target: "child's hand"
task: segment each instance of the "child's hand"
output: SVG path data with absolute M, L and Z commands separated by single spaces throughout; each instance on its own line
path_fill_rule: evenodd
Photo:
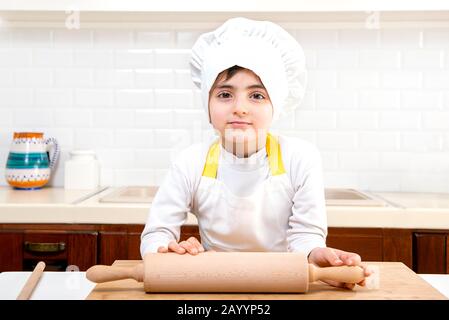
M 366 277 L 370 276 L 374 272 L 361 262 L 361 258 L 358 254 L 327 247 L 325 248 L 320 248 L 320 247 L 312 250 L 308 258 L 309 263 L 312 263 L 320 267 L 339 266 L 347 265 L 350 266 L 359 266 L 363 268 Z M 355 284 L 346 283 L 327 280 L 325 282 L 331 285 L 338 287 L 350 289 L 354 288 Z M 365 280 L 360 281 L 362 282 L 357 283 L 358 285 L 365 286 Z
M 192 255 L 196 255 L 197 254 L 205 251 L 203 247 L 199 241 L 194 237 L 190 237 L 190 238 L 184 241 L 182 241 L 178 244 L 176 241 L 172 241 L 168 244 L 168 248 L 163 246 L 159 247 L 158 249 L 158 253 L 177 252 L 175 253 L 181 254 L 188 253 Z

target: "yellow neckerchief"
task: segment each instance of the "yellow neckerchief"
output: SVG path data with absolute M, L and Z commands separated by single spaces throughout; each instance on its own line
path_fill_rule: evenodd
M 268 158 L 269 165 L 272 176 L 283 174 L 285 173 L 285 170 L 283 164 L 280 146 L 278 139 L 269 133 L 268 132 L 266 142 L 266 150 Z M 220 139 L 219 139 L 210 146 L 206 159 L 206 162 L 203 171 L 202 176 L 211 178 L 216 179 L 218 167 L 219 158 L 220 150 Z

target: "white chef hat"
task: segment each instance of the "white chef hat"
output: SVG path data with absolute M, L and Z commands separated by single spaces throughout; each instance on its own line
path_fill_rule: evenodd
M 257 21 L 239 17 L 230 19 L 214 31 L 202 34 L 193 46 L 191 54 L 190 65 L 192 79 L 196 86 L 201 89 L 203 105 L 208 114 L 209 92 L 219 73 L 236 65 L 250 70 L 259 76 L 270 96 L 273 107 L 273 121 L 277 120 L 281 116 L 290 112 L 300 104 L 304 96 L 307 77 L 304 52 L 299 43 L 286 31 L 277 24 L 267 21 Z

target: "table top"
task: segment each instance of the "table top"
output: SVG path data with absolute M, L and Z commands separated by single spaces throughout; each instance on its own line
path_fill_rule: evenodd
M 91 291 L 95 288 L 96 284 L 86 279 L 85 272 L 49 272 L 45 271 L 42 276 L 36 288 L 31 296 L 31 300 L 83 300 L 87 298 L 92 299 L 98 299 L 99 291 L 104 289 L 103 293 L 106 294 L 109 289 L 102 285 L 89 297 Z M 0 274 L 0 300 L 14 300 L 29 277 L 32 272 L 4 272 Z M 418 276 L 423 279 L 449 299 L 449 275 L 437 274 L 419 274 Z M 360 287 L 356 287 L 355 292 L 345 291 L 327 286 L 322 285 L 321 289 L 335 294 L 336 292 L 343 298 L 371 299 L 371 297 L 359 296 L 364 289 Z M 316 284 L 311 284 L 312 291 L 302 297 L 304 299 L 308 298 L 315 299 L 320 286 Z M 136 290 L 136 294 L 144 295 L 142 286 L 133 280 L 124 280 Z M 181 298 L 186 299 L 186 295 L 162 295 L 164 299 Z M 267 295 L 250 296 L 254 299 L 266 298 L 270 299 Z M 299 298 L 292 295 L 283 295 L 285 299 L 290 298 Z M 119 288 L 119 295 L 125 294 L 123 288 Z M 196 295 L 196 299 L 206 299 L 204 296 Z M 245 294 L 238 298 L 246 298 Z M 359 295 L 354 297 L 354 292 Z M 382 270 L 386 269 L 382 266 Z M 211 299 L 210 294 L 208 299 Z M 316 296 L 309 296 L 313 294 Z M 153 296 L 152 298 L 159 298 Z M 386 289 L 379 287 L 383 290 Z
M 205 293 L 165 293 L 161 294 L 149 293 L 144 293 L 143 284 L 131 279 L 121 280 L 97 284 L 90 294 L 85 298 L 91 300 L 125 299 L 138 300 L 149 300 L 153 299 L 158 300 L 164 299 L 183 300 L 194 300 L 198 299 L 205 300 L 237 300 L 241 299 L 248 300 L 275 300 L 279 299 L 288 300 L 292 299 L 299 300 L 346 300 L 350 299 L 359 300 L 376 300 L 391 299 L 395 300 L 408 299 L 413 300 L 417 299 L 436 300 L 447 299 L 444 295 L 401 262 L 367 262 L 368 264 L 379 268 L 380 280 L 378 289 L 369 289 L 365 287 L 357 286 L 352 290 L 336 288 L 320 282 L 310 284 L 308 292 L 299 294 L 271 294 L 227 293 L 223 294 Z M 142 261 L 134 260 L 118 260 L 112 265 L 123 267 L 132 267 Z

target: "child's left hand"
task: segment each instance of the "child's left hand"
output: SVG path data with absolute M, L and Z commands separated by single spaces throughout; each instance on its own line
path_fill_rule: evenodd
M 308 259 L 309 263 L 312 263 L 320 267 L 339 266 L 347 265 L 350 266 L 359 266 L 363 268 L 366 277 L 371 275 L 373 271 L 369 269 L 366 265 L 361 262 L 361 258 L 358 254 L 350 252 L 343 251 L 338 249 L 327 247 L 323 248 L 319 247 L 312 250 L 309 255 Z M 325 282 L 333 286 L 350 289 L 354 289 L 355 284 L 339 282 L 329 280 L 325 281 Z M 362 282 L 357 283 L 358 285 L 365 286 L 365 280 L 360 281 Z

